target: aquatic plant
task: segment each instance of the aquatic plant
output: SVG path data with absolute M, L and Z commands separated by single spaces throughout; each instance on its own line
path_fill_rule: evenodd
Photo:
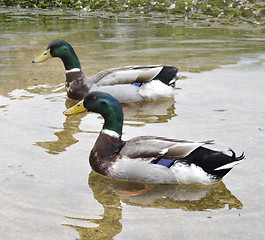
M 177 15 L 188 17 L 208 16 L 231 19 L 238 18 L 249 18 L 260 19 L 264 18 L 265 8 L 265 1 L 259 0 L 2 0 L 2 4 L 6 6 L 18 6 L 22 8 L 63 8 L 90 11 L 124 12 L 127 11 L 138 13 L 142 13 L 161 12 L 161 13 Z

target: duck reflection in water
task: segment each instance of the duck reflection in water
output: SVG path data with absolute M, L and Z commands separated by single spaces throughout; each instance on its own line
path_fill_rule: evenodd
M 142 207 L 168 209 L 181 209 L 187 211 L 219 210 L 227 207 L 229 209 L 241 209 L 243 205 L 226 187 L 224 183 L 220 181 L 214 184 L 208 185 L 195 184 L 187 185 L 177 184 L 179 185 L 155 185 L 122 181 L 115 180 L 104 177 L 92 171 L 89 176 L 88 183 L 93 192 L 95 199 L 104 207 L 104 212 L 101 219 L 87 219 L 83 218 L 67 217 L 73 220 L 84 221 L 97 224 L 99 226 L 89 228 L 66 224 L 64 225 L 74 228 L 79 234 L 81 240 L 90 239 L 112 239 L 122 231 L 122 226 L 121 222 L 122 216 L 122 207 L 121 202 L 131 206 Z
M 41 147 L 47 150 L 47 153 L 52 154 L 58 154 L 67 150 L 65 149 L 75 144 L 79 141 L 77 139 L 72 136 L 78 133 L 83 132 L 79 127 L 81 123 L 82 117 L 85 115 L 81 114 L 79 116 L 72 118 L 74 117 L 66 117 L 64 124 L 63 122 L 63 127 L 62 129 L 61 127 L 59 131 L 55 131 L 59 129 L 55 129 L 54 135 L 57 137 L 57 140 L 53 141 L 35 142 L 34 146 L 35 145 Z M 69 99 L 67 99 L 65 103 L 66 107 L 70 107 L 77 103 L 77 101 Z
M 177 115 L 175 113 L 174 98 L 161 99 L 156 101 L 148 101 L 136 103 L 122 105 L 125 110 L 125 121 L 124 125 L 137 126 L 144 126 L 145 124 L 167 122 Z M 58 129 L 55 129 L 54 135 L 58 138 L 54 141 L 35 142 L 34 146 L 35 145 L 46 149 L 48 154 L 58 154 L 65 151 L 69 147 L 77 143 L 79 141 L 72 135 L 83 132 L 92 133 L 97 133 L 99 132 L 84 131 L 79 128 L 83 117 L 89 113 L 84 113 L 79 115 L 71 116 L 67 116 L 63 124 L 63 128 Z M 67 109 L 75 105 L 77 101 L 71 99 L 67 99 L 65 103 Z

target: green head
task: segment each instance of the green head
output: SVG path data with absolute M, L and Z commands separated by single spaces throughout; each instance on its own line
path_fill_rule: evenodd
M 49 58 L 56 57 L 60 57 L 63 62 L 66 70 L 70 70 L 74 68 L 81 68 L 81 66 L 77 56 L 74 50 L 71 45 L 67 42 L 63 40 L 55 40 L 50 43 L 45 51 L 39 56 L 32 61 L 34 63 L 39 63 L 48 60 Z
M 65 115 L 75 114 L 76 113 L 81 112 L 85 109 L 90 112 L 93 112 L 101 114 L 105 121 L 102 129 L 106 129 L 114 131 L 120 135 L 122 134 L 123 118 L 123 111 L 121 106 L 118 100 L 110 95 L 110 94 L 104 92 L 94 91 L 95 92 L 90 92 L 83 100 L 73 107 L 69 109 L 64 112 Z

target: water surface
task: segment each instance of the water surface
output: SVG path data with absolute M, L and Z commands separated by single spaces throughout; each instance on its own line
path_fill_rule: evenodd
M 264 192 L 265 186 L 264 168 L 265 116 L 264 104 L 265 80 L 265 42 L 264 31 L 254 29 L 210 28 L 195 28 L 161 20 L 128 18 L 112 19 L 92 17 L 80 18 L 62 14 L 54 16 L 34 15 L 15 13 L 2 13 L 0 29 L 0 119 L 1 123 L 0 200 L 0 234 L 3 239 L 188 239 L 263 239 L 265 234 Z M 125 65 L 156 64 L 162 63 L 179 67 L 180 77 L 174 98 L 160 101 L 139 103 L 125 112 L 124 139 L 147 134 L 195 140 L 215 139 L 214 149 L 226 151 L 231 148 L 239 154 L 244 150 L 247 160 L 233 170 L 221 181 L 212 185 L 152 185 L 109 180 L 94 173 L 88 164 L 88 156 L 102 126 L 102 119 L 97 114 L 87 113 L 65 117 L 62 112 L 76 101 L 67 99 L 64 87 L 65 76 L 62 62 L 58 59 L 52 59 L 37 66 L 30 61 L 42 52 L 51 40 L 60 38 L 73 44 L 86 75 L 92 75 L 101 70 Z M 143 191 L 141 196 L 129 196 L 135 190 Z

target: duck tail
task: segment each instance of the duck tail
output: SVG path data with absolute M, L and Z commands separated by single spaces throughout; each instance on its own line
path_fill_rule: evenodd
M 230 157 L 231 161 L 231 162 L 228 163 L 213 170 L 217 171 L 220 170 L 226 170 L 224 169 L 230 170 L 234 167 L 240 163 L 245 159 L 245 155 L 244 152 L 239 156 L 237 157 L 235 153 L 232 149 L 229 149 L 230 152 L 232 152 L 232 156 Z
M 244 160 L 245 156 L 244 152 L 242 152 L 242 153 L 240 156 L 236 157 L 236 155 L 234 151 L 230 148 L 228 151 L 230 151 L 232 154 L 231 158 L 235 160 L 233 161 L 239 161 Z
M 174 88 L 175 87 L 175 83 L 178 79 L 179 77 L 177 76 L 178 68 L 169 66 L 164 66 L 157 76 L 153 79 L 155 79 L 159 80 L 165 84 L 170 86 Z

